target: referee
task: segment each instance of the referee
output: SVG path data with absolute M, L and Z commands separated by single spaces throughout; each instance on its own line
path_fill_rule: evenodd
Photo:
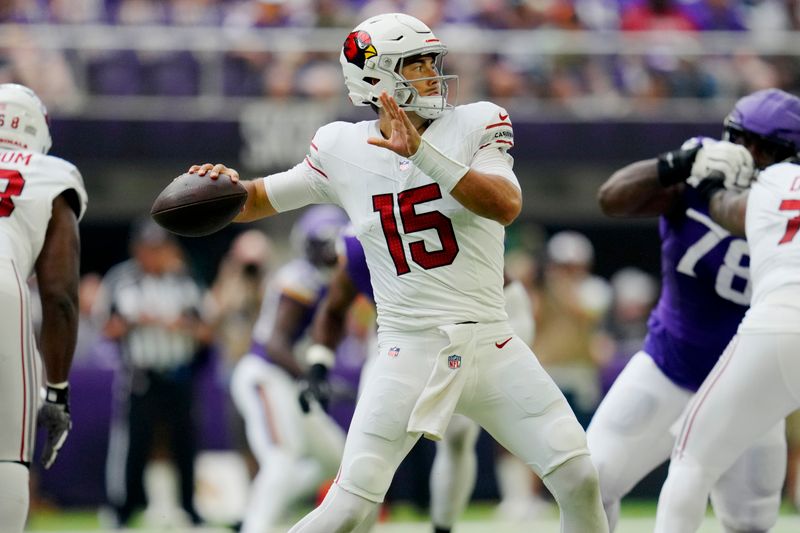
M 195 444 L 194 425 L 192 421 L 192 363 L 199 349 L 211 340 L 211 330 L 200 317 L 202 290 L 187 272 L 180 247 L 174 237 L 150 220 L 144 220 L 133 227 L 130 249 L 132 258 L 113 267 L 106 275 L 94 310 L 104 324 L 104 334 L 119 343 L 122 362 L 114 387 L 114 414 L 112 418 L 106 472 L 107 493 L 117 528 L 126 525 L 134 511 L 147 504 L 142 478 L 153 447 L 155 427 L 164 430 L 180 479 L 180 499 L 190 521 L 196 524 L 201 521 L 193 505 Z

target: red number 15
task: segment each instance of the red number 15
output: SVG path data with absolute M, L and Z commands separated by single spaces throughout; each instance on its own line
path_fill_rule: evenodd
M 426 249 L 423 241 L 419 240 L 409 243 L 409 249 L 412 260 L 426 270 L 448 265 L 453 262 L 459 250 L 451 220 L 437 210 L 418 214 L 414 208 L 418 204 L 442 198 L 438 184 L 436 183 L 400 192 L 396 197 L 405 234 L 432 229 L 436 230 L 443 249 L 430 252 Z M 389 193 L 373 196 L 373 210 L 379 213 L 384 236 L 398 276 L 410 271 L 394 212 L 394 195 Z

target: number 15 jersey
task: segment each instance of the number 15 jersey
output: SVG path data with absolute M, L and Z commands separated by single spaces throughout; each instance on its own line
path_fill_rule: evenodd
M 407 159 L 389 150 L 367 144 L 368 137 L 381 137 L 377 120 L 356 123 L 334 122 L 317 130 L 305 160 L 289 171 L 264 178 L 269 199 L 278 212 L 314 203 L 333 203 L 342 207 L 349 215 L 356 235 L 364 248 L 374 290 L 380 331 L 426 329 L 445 324 L 469 321 L 490 322 L 505 320 L 503 289 L 504 226 L 469 211 Z M 431 123 L 422 137 L 450 158 L 481 171 L 502 176 L 520 186 L 512 170 L 513 159 L 505 152 L 513 145 L 512 125 L 505 110 L 491 103 L 481 102 L 457 107 Z

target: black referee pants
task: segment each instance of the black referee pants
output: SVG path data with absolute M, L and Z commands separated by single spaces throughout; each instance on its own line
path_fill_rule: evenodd
M 196 453 L 196 444 L 192 415 L 193 393 L 190 367 L 184 367 L 178 370 L 161 372 L 134 369 L 131 373 L 129 394 L 119 394 L 120 408 L 116 412 L 122 419 L 119 428 L 123 428 L 127 423 L 127 432 L 121 431 L 123 437 L 127 433 L 126 453 L 119 453 L 109 459 L 109 467 L 112 472 L 124 472 L 124 480 L 115 480 L 119 487 L 124 484 L 124 494 L 111 496 L 110 500 L 120 525 L 126 524 L 133 513 L 147 504 L 143 483 L 144 471 L 153 449 L 155 429 L 159 424 L 165 429 L 171 455 L 179 475 L 181 505 L 195 524 L 200 521 L 193 504 L 194 486 L 194 461 Z M 115 461 L 124 461 L 124 465 L 111 464 Z

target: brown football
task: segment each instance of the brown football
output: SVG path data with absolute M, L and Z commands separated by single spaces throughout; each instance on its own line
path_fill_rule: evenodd
M 151 208 L 151 216 L 160 225 L 171 232 L 179 235 L 194 237 L 209 235 L 227 226 L 240 211 L 247 198 L 247 191 L 241 183 L 233 183 L 226 175 L 214 180 L 206 176 L 186 173 L 176 178 L 159 193 Z

